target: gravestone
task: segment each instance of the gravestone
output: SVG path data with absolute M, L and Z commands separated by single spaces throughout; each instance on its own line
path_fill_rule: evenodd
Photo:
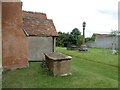
M 68 47 L 67 45 L 67 50 L 78 50 L 78 47 L 75 45 L 69 45 Z

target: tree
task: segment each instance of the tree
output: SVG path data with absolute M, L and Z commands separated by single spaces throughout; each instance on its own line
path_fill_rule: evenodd
M 57 47 L 58 46 L 67 47 L 67 46 L 70 42 L 70 35 L 71 34 L 67 33 L 58 32 L 59 37 L 57 37 L 56 42 Z
M 60 30 L 58 33 L 59 34 L 63 34 Z
M 95 41 L 96 35 L 94 33 L 91 38 L 91 41 Z
M 58 32 L 58 36 L 59 35 L 56 39 L 56 45 L 59 46 L 64 46 L 63 41 L 64 37 L 64 33 L 60 32 Z
M 77 45 L 77 41 L 79 37 L 80 34 L 81 36 L 81 32 L 78 30 L 80 29 L 74 28 L 71 33 L 73 41 L 72 40 L 72 44 Z
M 65 32 L 63 41 L 64 47 L 67 47 L 70 42 L 70 38 L 69 40 L 70 34 L 68 33 L 66 33 Z
M 86 42 L 93 41 L 95 41 L 95 34 L 93 34 L 92 37 L 89 37 L 85 39 Z
M 83 40 L 83 36 L 79 35 L 77 41 L 77 46 L 80 46 L 82 44 Z
M 59 31 L 58 34 L 59 35 L 56 40 L 56 45 L 59 46 L 66 47 L 70 45 L 79 45 L 79 47 L 82 42 L 82 38 L 81 33 L 77 28 L 75 28 L 71 31 L 73 32 L 68 33 L 64 33 Z

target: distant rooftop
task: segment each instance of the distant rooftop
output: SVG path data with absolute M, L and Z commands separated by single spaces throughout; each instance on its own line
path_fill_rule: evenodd
M 98 37 L 111 37 L 113 35 L 111 34 L 94 34 Z

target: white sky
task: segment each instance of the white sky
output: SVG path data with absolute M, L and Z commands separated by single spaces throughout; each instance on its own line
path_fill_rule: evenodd
M 110 33 L 111 31 L 111 29 L 116 30 L 118 30 L 118 1 L 120 0 L 21 0 L 23 3 L 23 10 L 37 12 L 42 12 L 47 14 L 47 18 L 49 19 L 53 19 L 53 21 L 57 31 L 67 32 L 71 32 L 74 28 L 78 28 L 82 34 L 83 29 L 82 28 L 82 24 L 84 20 L 86 23 L 85 36 L 88 37 L 92 35 L 94 33 Z

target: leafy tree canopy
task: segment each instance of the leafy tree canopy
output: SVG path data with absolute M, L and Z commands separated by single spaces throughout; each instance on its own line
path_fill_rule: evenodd
M 59 31 L 59 33 L 58 31 L 59 36 L 56 41 L 56 45 L 58 46 L 62 46 L 65 47 L 69 45 L 80 45 L 82 40 L 81 33 L 79 30 L 80 29 L 75 28 L 69 33 L 64 33 Z

